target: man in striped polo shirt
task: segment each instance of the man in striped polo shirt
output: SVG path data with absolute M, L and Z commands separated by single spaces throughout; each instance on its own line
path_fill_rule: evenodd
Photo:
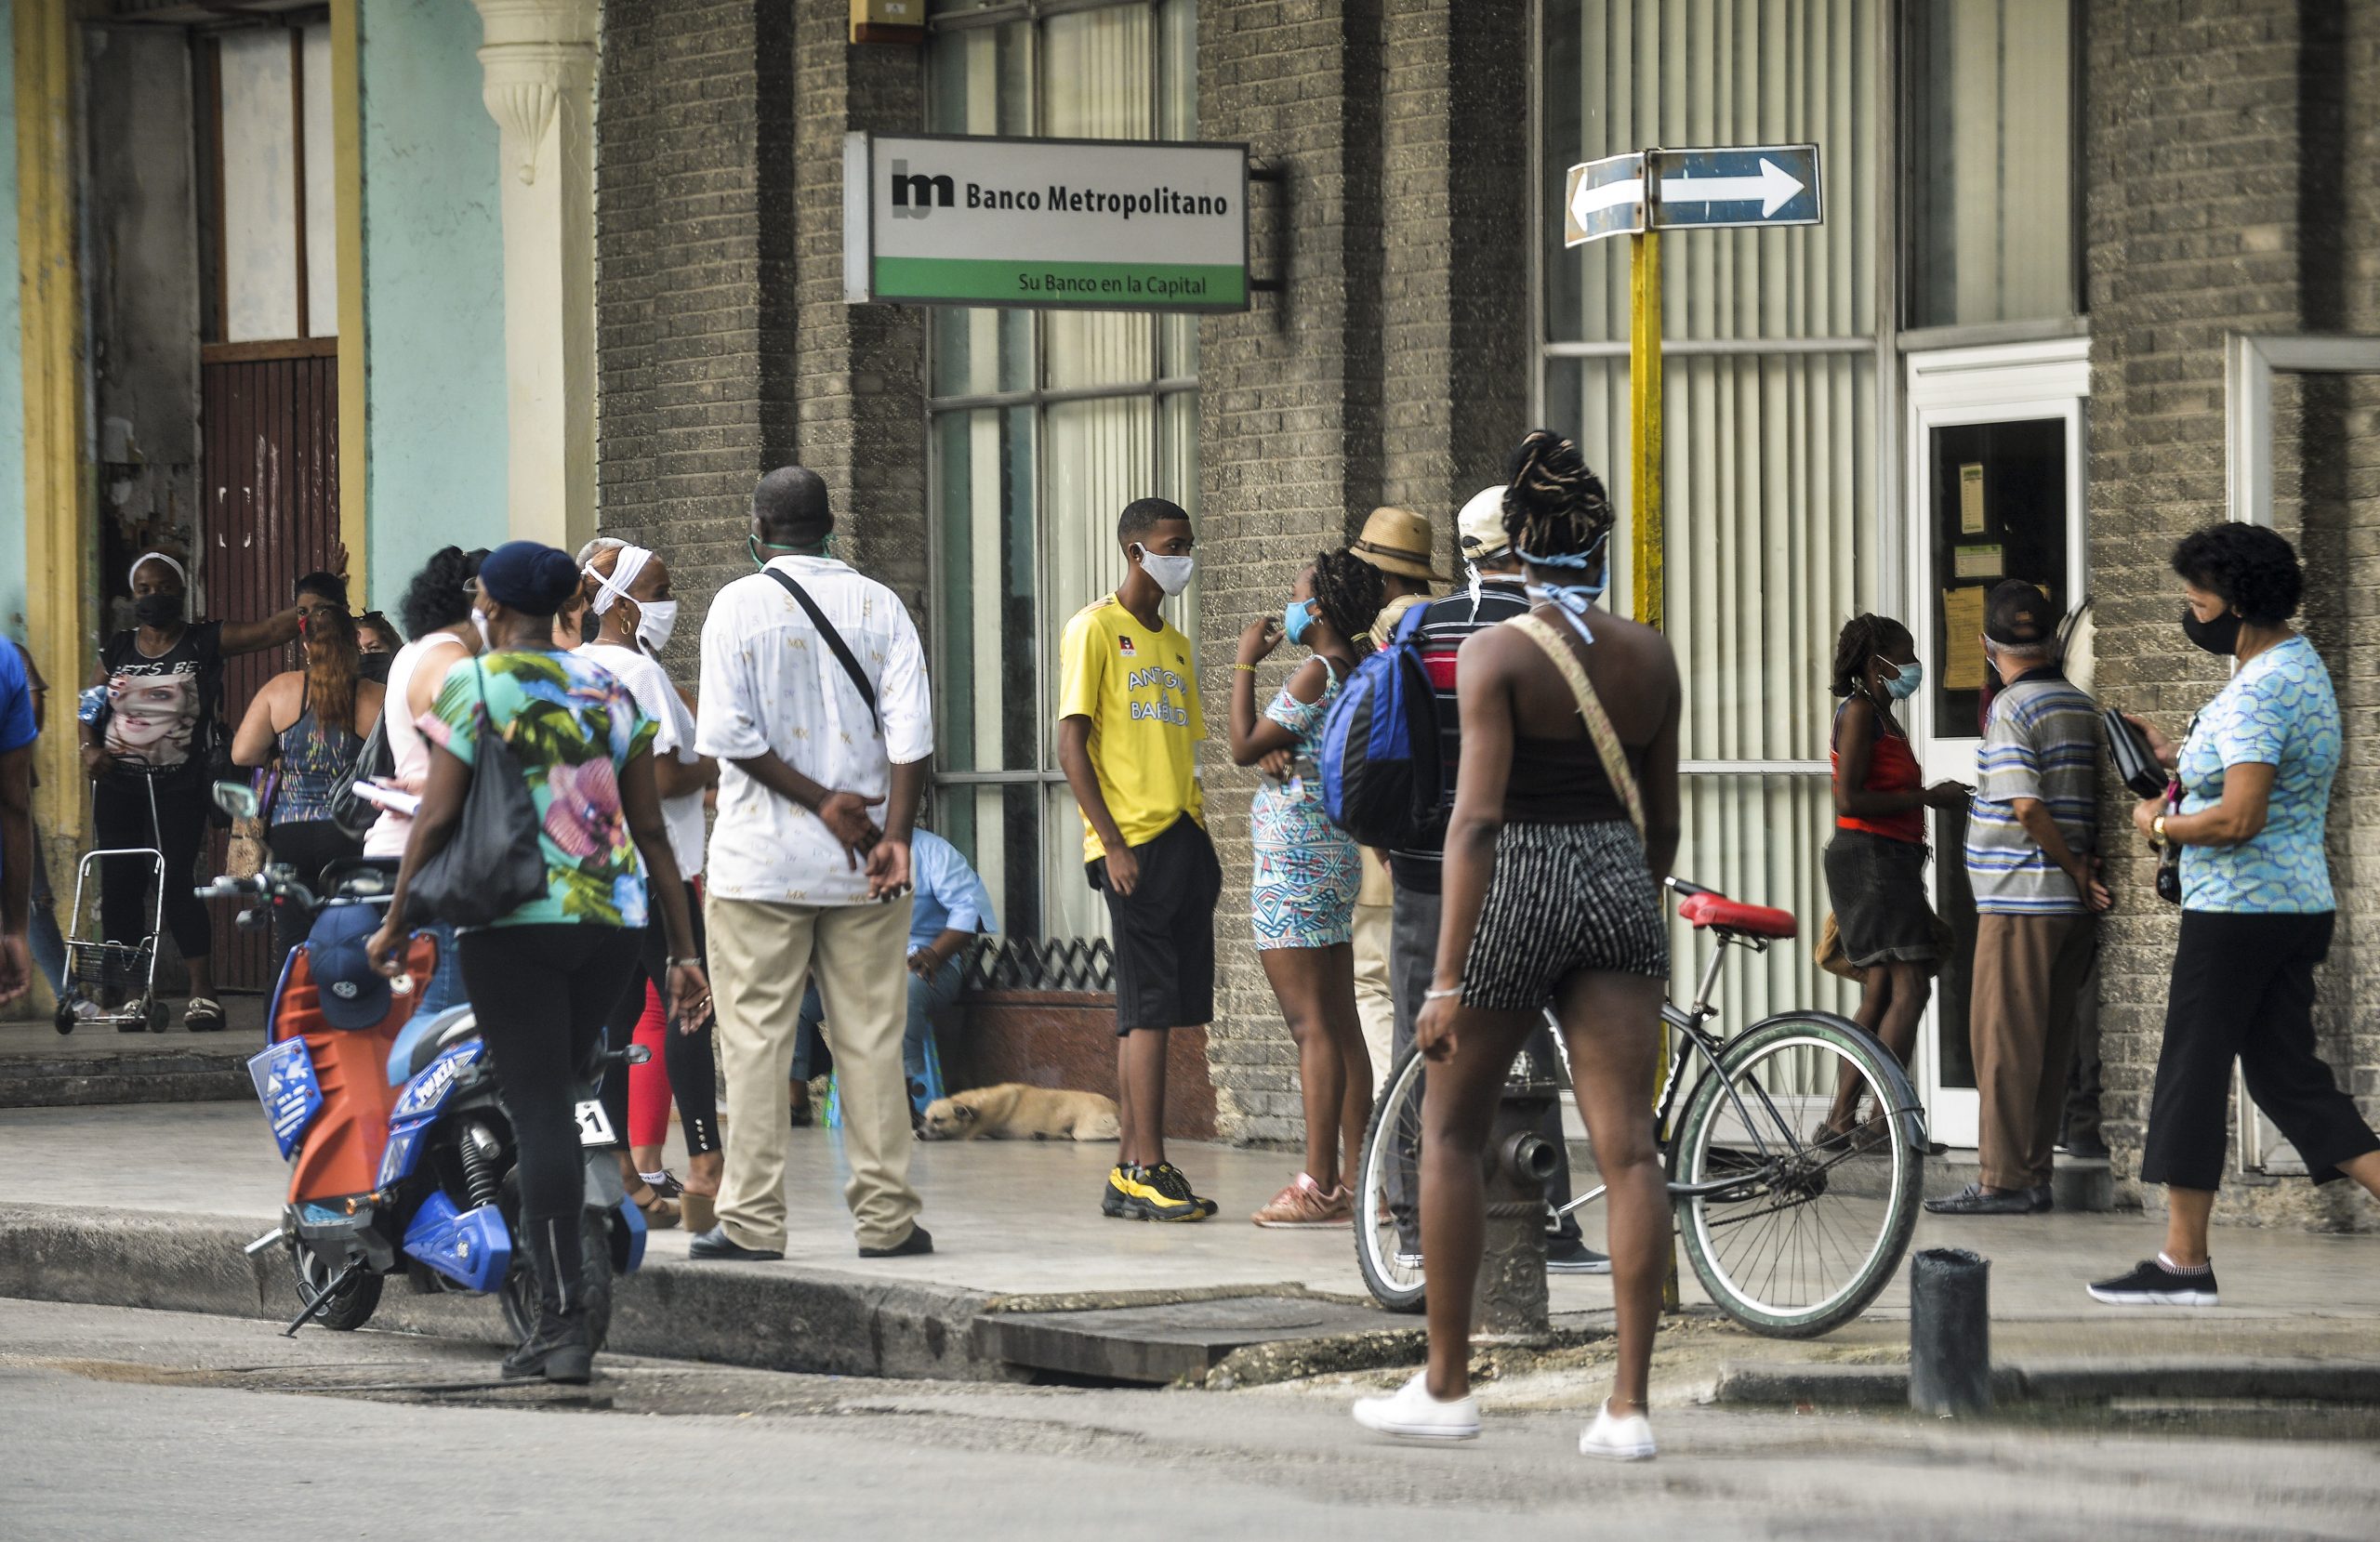
M 2096 874 L 2096 771 L 2100 732 L 2096 705 L 2057 668 L 2055 618 L 2044 592 L 2030 582 L 2010 579 L 1993 589 L 1985 607 L 1984 649 L 2003 688 L 1991 703 L 1969 816 L 1964 859 L 1978 914 L 1969 1021 L 1980 1100 L 1980 1181 L 1926 1205 L 1936 1214 L 2028 1214 L 2051 1209 L 2053 1153 L 2066 1092 L 2079 996 L 2096 952 L 2096 916 L 2110 902 Z

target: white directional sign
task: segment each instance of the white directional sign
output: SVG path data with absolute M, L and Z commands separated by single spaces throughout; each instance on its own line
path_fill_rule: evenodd
M 1818 149 L 1813 145 L 1646 151 L 1571 167 L 1565 200 L 1566 244 L 1573 246 L 1614 234 L 1640 232 L 1648 229 L 1817 224 L 1822 218 Z

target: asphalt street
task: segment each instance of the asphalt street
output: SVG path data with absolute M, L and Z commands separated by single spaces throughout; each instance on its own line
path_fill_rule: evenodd
M 1344 1415 L 1349 1397 L 1389 1377 L 1340 1378 L 1224 1393 L 987 1386 L 812 1377 L 614 1357 L 585 1394 L 496 1387 L 487 1348 L 381 1332 L 283 1340 L 267 1325 L 192 1315 L 0 1299 L 0 1509 L 10 1538 L 102 1542 L 307 1536 L 411 1537 L 462 1529 L 522 1542 L 668 1535 L 1025 1538 L 1527 1537 L 2094 1538 L 2368 1538 L 2380 1496 L 2380 1442 L 2366 1414 L 2142 1412 L 2125 1430 L 2089 1420 L 1939 1424 L 1893 1414 L 1822 1415 L 1659 1405 L 1659 1460 L 1627 1468 L 1591 1463 L 1575 1455 L 1576 1433 L 1602 1369 L 1543 1373 L 1486 1389 L 1488 1436 L 1471 1446 L 1413 1449 L 1361 1433 Z

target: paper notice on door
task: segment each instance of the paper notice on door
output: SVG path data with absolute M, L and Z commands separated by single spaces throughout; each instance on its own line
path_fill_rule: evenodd
M 1986 661 L 1981 639 L 1987 589 L 1979 586 L 1960 586 L 1942 590 L 1946 649 L 1942 668 L 1942 689 L 1953 692 L 1981 691 L 1985 683 Z
M 1953 548 L 1953 577 L 1962 580 L 1997 578 L 2003 575 L 2004 569 L 2003 544 L 1961 546 Z
M 1979 463 L 1964 463 L 1960 468 L 1961 534 L 1980 534 L 1986 531 L 1984 497 L 1984 467 Z

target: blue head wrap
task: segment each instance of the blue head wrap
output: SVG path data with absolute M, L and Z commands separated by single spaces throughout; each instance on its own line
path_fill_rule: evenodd
M 501 605 L 531 614 L 550 614 L 581 587 L 578 564 L 566 553 L 534 541 L 510 541 L 489 552 L 481 566 L 478 576 L 481 590 Z

